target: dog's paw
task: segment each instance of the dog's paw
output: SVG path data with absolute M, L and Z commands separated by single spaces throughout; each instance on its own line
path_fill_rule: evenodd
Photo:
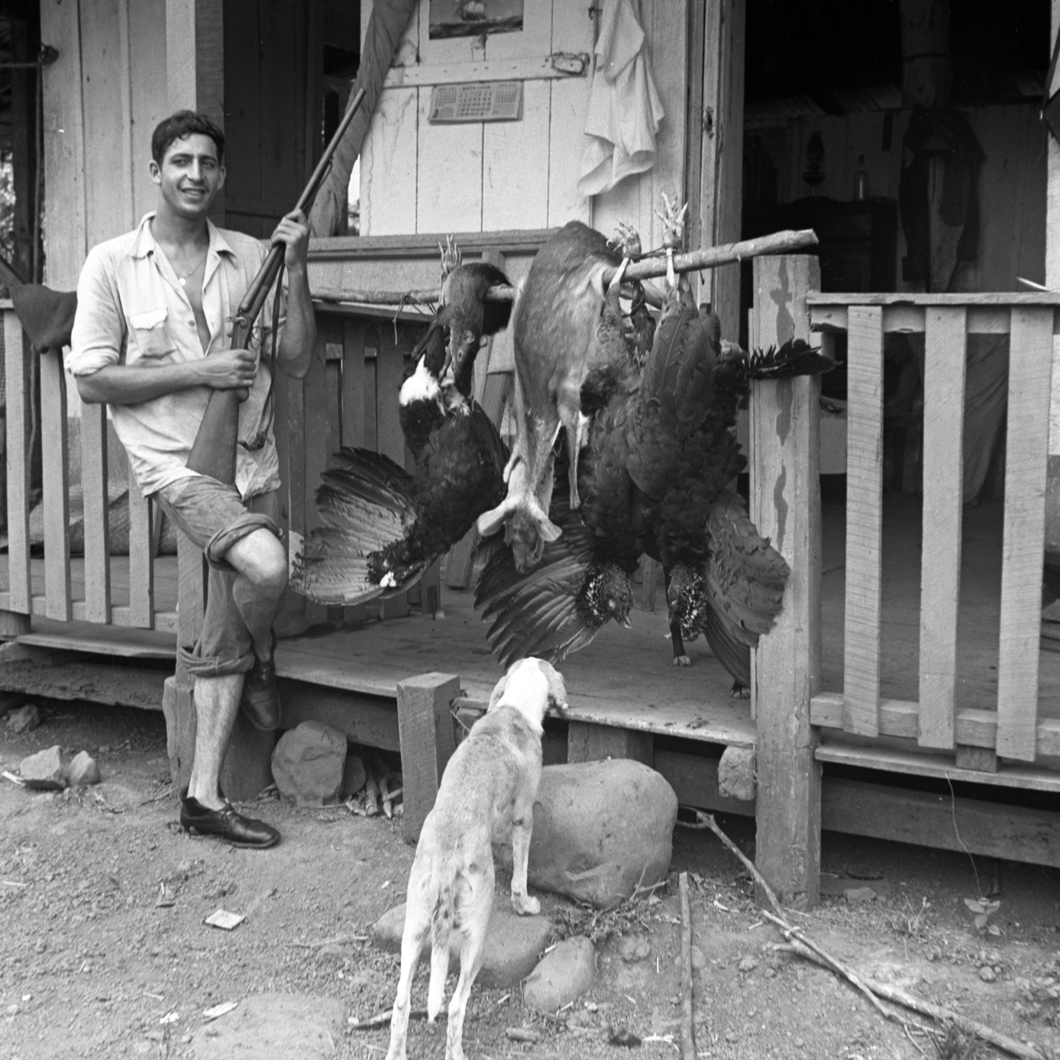
M 536 898 L 529 896 L 519 896 L 512 894 L 512 904 L 516 913 L 520 915 L 538 915 L 540 912 L 540 901 Z

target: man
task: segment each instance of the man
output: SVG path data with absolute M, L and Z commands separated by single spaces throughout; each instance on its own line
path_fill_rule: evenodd
M 189 786 L 182 798 L 181 825 L 240 846 L 269 847 L 280 837 L 268 824 L 237 814 L 219 791 L 219 772 L 239 707 L 259 729 L 277 729 L 281 717 L 273 664 L 274 638 L 272 627 L 287 581 L 287 560 L 278 527 L 264 511 L 263 497 L 279 487 L 278 461 L 268 413 L 271 298 L 263 310 L 252 349 L 229 349 L 231 319 L 268 251 L 256 239 L 213 226 L 206 214 L 225 181 L 223 133 L 204 116 L 183 110 L 162 121 L 153 134 L 150 174 L 158 189 L 158 206 L 135 230 L 92 249 L 80 275 L 69 366 L 84 402 L 109 404 L 115 430 L 126 449 L 140 488 L 205 552 L 210 568 L 206 609 L 200 641 L 193 649 L 180 645 L 181 656 L 195 680 L 196 740 Z M 288 286 L 286 319 L 275 362 L 288 376 L 304 377 L 316 335 L 306 271 L 308 226 L 298 212 L 282 219 L 271 240 L 284 243 Z M 186 464 L 212 390 L 249 388 L 249 397 L 241 406 L 235 488 L 191 471 Z M 264 431 L 264 446 L 253 441 Z

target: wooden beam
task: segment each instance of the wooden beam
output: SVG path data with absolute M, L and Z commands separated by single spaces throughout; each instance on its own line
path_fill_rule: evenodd
M 649 732 L 571 721 L 568 726 L 567 762 L 588 762 L 614 758 L 631 759 L 651 766 L 653 762 L 653 735 Z
M 810 723 L 810 701 L 818 690 L 821 667 L 821 523 L 819 457 L 819 377 L 754 383 L 751 396 L 751 516 L 758 528 L 784 556 L 791 569 L 782 612 L 773 631 L 762 638 L 753 658 L 752 705 L 757 724 L 757 760 L 759 777 L 757 866 L 787 905 L 814 906 L 819 898 L 820 846 L 820 768 L 814 758 L 817 737 Z M 755 348 L 781 344 L 793 337 L 810 339 L 806 292 L 821 285 L 818 258 L 786 256 L 755 259 L 751 340 Z
M 397 705 L 404 791 L 403 837 L 407 843 L 416 843 L 425 818 L 433 807 L 445 767 L 455 749 L 454 726 L 450 706 L 460 693 L 460 681 L 457 676 L 438 673 L 429 673 L 397 683 Z
M 45 586 L 48 618 L 68 622 L 72 617 L 69 524 L 69 479 L 67 461 L 68 424 L 67 415 L 66 386 L 60 350 L 52 350 L 40 355 L 41 393 L 41 414 L 40 421 L 43 452 L 43 494 L 45 557 Z

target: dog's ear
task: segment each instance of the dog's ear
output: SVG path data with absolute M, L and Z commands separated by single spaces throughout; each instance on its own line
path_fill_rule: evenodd
M 505 693 L 510 669 L 500 679 L 496 684 L 491 694 L 487 710 L 492 710 L 501 699 Z
M 547 680 L 549 692 L 549 705 L 556 709 L 563 714 L 568 708 L 567 694 L 563 677 L 551 664 L 543 660 L 538 660 L 539 665 Z

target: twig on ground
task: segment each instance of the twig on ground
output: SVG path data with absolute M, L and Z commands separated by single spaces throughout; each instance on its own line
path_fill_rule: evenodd
M 690 827 L 704 827 L 714 831 L 728 848 L 733 851 L 749 871 L 773 907 L 775 916 L 763 911 L 763 915 L 779 926 L 794 952 L 844 977 L 869 998 L 877 1009 L 887 1018 L 900 1023 L 907 1032 L 910 1025 L 900 1014 L 881 1005 L 880 998 L 902 1006 L 941 1023 L 949 1021 L 1000 1049 L 1024 1060 L 1047 1060 L 1047 1054 L 1035 1046 L 1026 1045 L 977 1021 L 969 1019 L 942 1007 L 915 997 L 898 988 L 859 977 L 816 944 L 807 939 L 799 928 L 793 926 L 784 919 L 784 913 L 774 893 L 754 865 L 717 826 L 712 815 L 696 811 L 698 824 Z
M 681 936 L 682 1011 L 681 1026 L 681 1052 L 682 1060 L 696 1060 L 693 1029 L 691 935 L 691 915 L 687 872 L 681 872 L 679 878 L 679 883 L 682 921 Z
M 364 942 L 369 940 L 370 936 L 366 935 L 355 935 L 346 934 L 335 936 L 325 939 L 308 942 L 293 941 L 288 944 L 299 948 L 314 949 L 321 948 L 328 945 L 341 945 L 356 942 Z
M 352 1030 L 363 1030 L 376 1029 L 390 1024 L 392 1019 L 392 1009 L 372 1017 L 349 1024 Z M 427 1020 L 427 1009 L 412 1009 L 409 1014 L 409 1020 Z
M 380 791 L 377 779 L 367 761 L 365 763 L 366 774 L 365 797 L 365 812 L 367 816 L 377 816 L 380 812 Z
M 172 795 L 174 790 L 174 785 L 170 784 L 160 793 L 147 799 L 143 800 L 139 803 L 139 806 L 145 806 L 152 803 L 160 801 Z

